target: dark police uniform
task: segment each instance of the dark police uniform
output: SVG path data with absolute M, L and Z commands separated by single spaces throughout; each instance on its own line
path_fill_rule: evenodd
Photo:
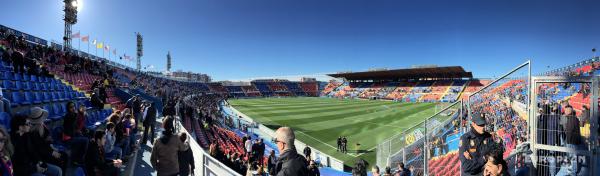
M 493 143 L 493 139 L 490 133 L 486 132 L 482 134 L 478 134 L 473 128 L 462 136 L 459 145 L 459 158 L 461 162 L 462 174 L 463 176 L 476 175 L 482 175 L 484 166 L 486 162 L 485 155 L 489 153 L 492 149 Z M 463 153 L 467 150 L 471 157 L 471 159 L 467 159 Z

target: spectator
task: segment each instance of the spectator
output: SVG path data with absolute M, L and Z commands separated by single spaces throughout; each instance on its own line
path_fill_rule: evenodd
M 389 166 L 385 168 L 384 176 L 392 176 L 391 169 Z
M 195 164 L 194 163 L 194 158 L 193 153 L 191 147 L 187 149 L 188 150 L 178 152 L 179 170 L 179 175 L 185 176 L 188 175 L 194 175 Z M 183 144 L 187 139 L 187 134 L 183 132 L 179 134 L 179 138 Z
M 13 115 L 12 114 L 11 104 L 10 101 L 6 99 L 3 95 L 3 91 L 2 93 L 3 88 L 0 88 L 0 112 L 5 112 L 9 114 L 9 115 Z
M 154 140 L 155 136 L 155 127 L 156 121 L 157 111 L 155 107 L 155 103 L 153 102 L 152 102 L 146 111 L 143 123 L 144 129 L 143 138 L 141 142 L 141 144 L 146 144 L 147 140 L 150 139 L 151 144 Z
M 276 137 L 275 141 L 278 149 L 282 152 L 276 166 L 276 176 L 303 176 L 308 174 L 308 171 L 306 167 L 306 160 L 300 155 L 298 155 L 294 146 L 295 135 L 292 129 L 288 127 L 280 127 L 276 132 Z
M 13 70 L 16 73 L 22 73 L 25 71 L 24 66 L 24 57 L 22 53 L 18 51 L 14 50 L 12 54 L 11 57 L 12 55 Z
M 32 144 L 35 148 L 34 152 L 29 154 L 34 155 L 39 158 L 41 162 L 44 167 L 42 170 L 44 174 L 54 176 L 58 176 L 62 175 L 62 171 L 66 166 L 67 157 L 66 153 L 58 151 L 51 147 L 52 139 L 49 130 L 44 124 L 45 119 L 48 117 L 48 112 L 38 107 L 32 107 L 27 117 L 27 121 L 31 124 L 30 134 Z
M 374 166 L 373 166 L 371 171 L 373 175 L 374 176 L 381 176 L 379 167 L 376 165 Z
M 487 161 L 485 165 L 484 172 L 482 173 L 486 176 L 509 176 L 507 163 L 504 160 L 502 154 L 503 156 L 503 151 L 500 145 L 494 145 L 497 147 L 494 147 L 490 153 L 486 155 Z
M 364 160 L 359 158 L 355 164 L 354 168 L 352 170 L 352 175 L 355 176 L 367 176 L 367 164 Z
M 271 175 L 275 175 L 275 167 L 277 163 L 277 157 L 275 155 L 275 151 L 273 150 L 272 149 L 268 158 L 267 164 L 268 172 Z
M 411 174 L 410 170 L 406 168 L 405 167 L 404 163 L 402 162 L 398 162 L 398 169 L 395 174 L 397 176 L 410 176 Z
M 565 105 L 563 115 L 561 118 L 566 120 L 566 123 L 564 127 L 565 134 L 566 138 L 565 142 L 567 148 L 573 148 L 578 150 L 584 148 L 582 140 L 583 140 L 581 134 L 579 124 L 580 124 L 579 120 L 575 115 L 575 113 L 570 105 Z M 570 154 L 571 166 L 571 172 L 579 173 L 580 169 L 579 164 L 578 155 L 574 154 Z
M 258 151 L 259 161 L 258 159 L 259 163 L 259 164 L 264 165 L 264 160 L 263 158 L 265 153 L 266 147 L 265 143 L 264 143 L 262 138 L 260 138 L 259 141 L 259 148 L 258 146 L 259 152 Z
M 304 154 L 307 159 L 311 154 L 311 148 L 308 146 L 306 146 L 303 151 Z
M 310 163 L 308 167 L 308 176 L 320 176 L 320 173 L 318 168 L 313 160 L 312 160 L 308 163 Z
M 86 117 L 87 113 L 86 112 L 86 108 L 84 105 L 80 105 L 79 108 L 77 115 L 76 124 L 75 134 L 78 135 L 84 136 L 87 134 L 86 123 Z
M 109 160 L 105 159 L 104 154 L 104 148 L 106 141 L 106 136 L 104 131 L 96 131 L 93 138 L 90 142 L 88 150 L 86 154 L 86 175 L 93 176 L 107 175 L 116 176 L 119 172 L 118 168 L 122 166 L 122 161 L 118 159 L 114 160 Z
M 77 128 L 77 114 L 74 102 L 67 102 L 67 112 L 64 117 L 63 124 L 63 135 L 62 140 L 70 145 L 71 151 L 72 152 L 71 157 L 73 161 L 76 165 L 83 164 L 84 156 L 86 148 L 87 150 L 88 139 L 85 137 L 76 134 L 75 132 Z
M 175 130 L 174 125 L 174 120 L 172 116 L 166 116 L 164 119 L 162 124 L 164 129 L 163 136 L 155 141 L 152 150 L 150 160 L 153 168 L 156 169 L 158 176 L 168 176 L 175 175 L 179 173 L 179 165 L 177 157 L 177 153 L 180 151 L 186 151 L 189 147 L 189 140 L 186 140 L 186 142 L 182 142 L 177 135 L 174 135 Z
M 471 122 L 472 127 L 470 131 L 461 136 L 461 140 L 459 144 L 459 158 L 461 162 L 462 167 L 462 175 L 481 175 L 486 161 L 485 155 L 490 152 L 490 147 L 493 143 L 492 137 L 489 133 L 485 131 L 485 127 L 486 123 L 484 115 L 477 114 L 473 115 L 472 124 Z
M 93 91 L 92 95 L 90 99 L 91 102 L 93 107 L 98 109 L 102 109 L 104 106 L 104 102 L 101 98 L 99 93 L 99 89 L 98 88 L 94 88 Z
M 14 149 L 11 140 L 10 136 L 4 126 L 0 126 L 0 173 L 4 176 L 12 176 L 13 174 L 13 166 L 11 160 L 12 155 L 13 157 Z
M 35 165 L 39 160 L 38 156 L 33 154 L 35 149 L 31 141 L 30 135 L 30 131 L 31 123 L 26 121 L 26 116 L 16 115 L 11 122 L 12 130 L 11 138 L 14 144 L 15 150 L 12 160 L 13 161 L 14 175 L 25 175 L 25 176 L 33 174 L 35 170 Z
M 252 141 L 249 137 L 246 141 L 244 147 L 245 145 L 246 153 L 246 157 L 250 158 L 252 153 L 252 145 L 253 147 Z
M 105 130 L 106 136 L 106 141 L 104 146 L 105 156 L 108 159 L 122 159 L 122 149 L 119 147 L 115 147 L 116 137 L 115 124 L 111 122 L 108 122 L 106 126 L 106 132 Z

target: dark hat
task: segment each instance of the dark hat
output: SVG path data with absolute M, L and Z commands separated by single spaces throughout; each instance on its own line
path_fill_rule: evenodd
M 26 119 L 28 119 L 33 123 L 40 124 L 44 122 L 48 116 L 48 111 L 45 110 L 41 108 L 37 107 L 32 107 L 31 109 L 30 107 L 30 112 Z
M 475 113 L 472 117 L 472 121 L 476 124 L 480 126 L 485 125 L 486 123 L 486 121 L 484 117 L 482 117 L 480 113 Z

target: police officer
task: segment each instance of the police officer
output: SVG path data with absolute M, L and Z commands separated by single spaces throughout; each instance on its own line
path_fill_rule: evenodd
M 485 164 L 487 161 L 486 154 L 488 154 L 492 148 L 494 142 L 491 134 L 485 131 L 486 120 L 484 116 L 479 114 L 475 114 L 472 119 L 471 126 L 472 126 L 471 130 L 463 135 L 459 144 L 459 158 L 461 162 L 462 174 L 463 176 L 478 175 L 482 175 Z

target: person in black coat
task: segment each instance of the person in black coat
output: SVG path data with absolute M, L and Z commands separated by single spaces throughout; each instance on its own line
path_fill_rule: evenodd
M 154 133 L 157 115 L 157 111 L 155 107 L 155 103 L 153 101 L 147 109 L 146 115 L 144 118 L 143 124 L 144 128 L 143 138 L 141 142 L 141 144 L 146 144 L 146 143 L 149 138 L 151 143 L 153 142 L 155 137 Z
M 195 167 L 193 153 L 191 147 L 187 149 L 189 150 L 183 151 L 179 151 L 178 154 L 178 158 L 179 168 L 180 172 L 179 173 L 181 176 L 194 175 L 194 171 Z M 185 133 L 181 133 L 180 136 L 180 140 L 184 143 L 187 139 L 187 134 Z
M 306 159 L 302 156 L 298 154 L 294 146 L 295 135 L 292 129 L 288 127 L 280 127 L 276 132 L 276 137 L 275 141 L 278 148 L 282 152 L 278 161 L 275 167 L 275 174 L 278 176 L 303 176 L 308 175 L 307 163 Z
M 93 140 L 90 142 L 87 153 L 85 157 L 86 165 L 86 175 L 90 176 L 101 175 L 116 176 L 119 172 L 118 168 L 122 165 L 122 161 L 118 159 L 114 160 L 106 160 L 104 156 L 104 146 L 106 141 L 105 136 L 105 132 L 100 130 L 95 132 Z
M 35 149 L 32 144 L 30 137 L 30 124 L 26 123 L 26 117 L 24 116 L 18 115 L 13 117 L 11 124 L 12 131 L 11 136 L 12 141 L 14 145 L 15 151 L 14 155 L 12 156 L 13 168 L 13 175 L 31 175 L 35 169 L 35 164 L 41 159 L 36 155 L 32 155 Z

